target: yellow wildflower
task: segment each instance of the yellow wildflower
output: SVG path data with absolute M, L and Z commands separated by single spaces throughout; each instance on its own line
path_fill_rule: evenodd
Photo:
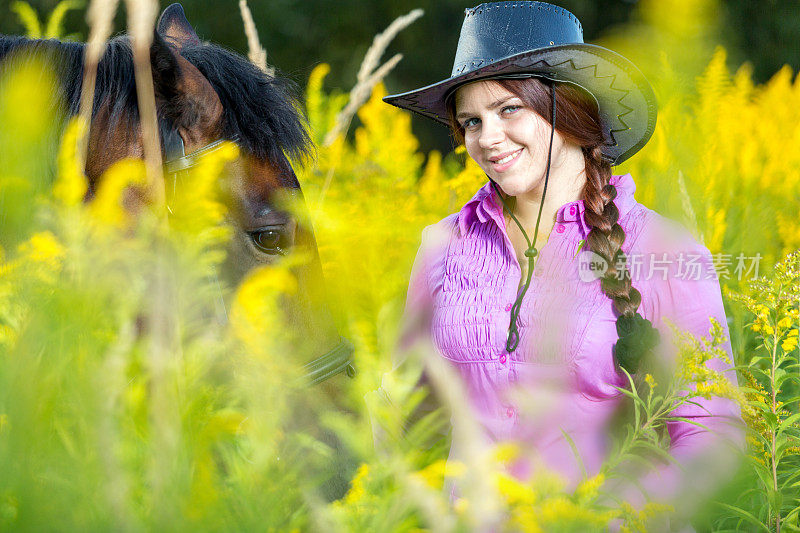
M 79 139 L 84 135 L 85 128 L 84 124 L 77 116 L 70 121 L 65 131 L 58 153 L 58 173 L 53 188 L 53 195 L 62 205 L 73 206 L 80 204 L 86 194 L 87 186 L 87 181 L 81 168 L 77 151 Z
M 363 498 L 366 493 L 364 486 L 365 481 L 370 472 L 370 466 L 366 463 L 362 463 L 359 467 L 351 483 L 351 488 L 345 496 L 342 503 L 349 504 L 353 504 L 358 502 L 363 499 Z
M 89 213 L 102 225 L 111 226 L 121 228 L 130 224 L 131 219 L 130 214 L 123 207 L 124 194 L 129 187 L 142 185 L 146 183 L 146 169 L 143 160 L 127 159 L 115 163 L 105 172 L 97 191 L 92 201 L 89 205 Z
M 54 269 L 60 268 L 63 259 L 66 254 L 66 250 L 52 233 L 48 231 L 32 234 L 29 240 L 19 245 L 19 252 L 32 262 L 44 264 Z
M 434 462 L 415 474 L 423 483 L 432 488 L 440 488 L 442 485 L 444 480 L 446 467 L 446 460 L 441 459 Z
M 509 464 L 519 457 L 520 450 L 518 445 L 512 442 L 504 442 L 495 446 L 494 455 L 496 461 L 501 464 Z
M 510 475 L 502 472 L 497 472 L 494 476 L 495 485 L 498 491 L 510 506 L 521 505 L 531 505 L 535 503 L 537 499 L 536 494 L 533 489 L 529 486 Z
M 602 474 L 598 474 L 590 478 L 585 479 L 580 483 L 576 489 L 575 494 L 582 501 L 594 499 L 597 495 L 605 482 L 605 476 Z
M 200 158 L 197 165 L 191 170 L 189 179 L 177 181 L 174 192 L 174 196 L 168 199 L 173 205 L 172 214 L 170 218 L 170 226 L 178 230 L 191 232 L 199 236 L 201 232 L 218 225 L 222 223 L 227 212 L 227 208 L 219 201 L 217 184 L 226 164 L 236 159 L 239 155 L 239 148 L 231 142 L 225 142 L 212 152 L 206 154 Z M 219 239 L 227 239 L 226 235 L 220 234 Z
M 291 294 L 296 293 L 298 286 L 297 279 L 288 269 L 277 266 L 263 266 L 250 273 L 237 290 L 232 312 L 235 319 L 244 320 L 255 327 L 265 327 L 269 325 L 277 312 L 274 301 L 264 295 Z
M 446 462 L 444 476 L 450 478 L 461 478 L 465 475 L 467 471 L 467 466 L 462 462 L 453 460 L 449 460 Z
M 781 347 L 785 352 L 790 352 L 796 349 L 798 345 L 798 329 L 793 329 L 782 342 Z
M 651 390 L 655 389 L 657 385 L 656 381 L 655 380 L 652 375 L 648 373 L 648 374 L 645 375 L 645 382 L 647 383 Z
M 627 502 L 622 502 L 621 509 L 625 522 L 620 528 L 620 533 L 646 533 L 652 530 L 658 530 L 658 521 L 663 521 L 664 515 L 675 511 L 672 506 L 655 502 L 648 502 L 641 510 L 637 510 Z

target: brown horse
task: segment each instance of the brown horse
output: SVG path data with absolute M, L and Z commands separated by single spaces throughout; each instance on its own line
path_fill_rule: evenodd
M 179 4 L 172 4 L 161 14 L 150 53 L 167 190 L 185 176 L 201 157 L 226 140 L 238 144 L 240 159 L 232 166 L 226 179 L 234 236 L 222 276 L 233 285 L 253 268 L 302 247 L 312 259 L 295 269 L 300 292 L 286 307 L 290 320 L 305 340 L 305 348 L 313 354 L 305 368 L 308 379 L 315 384 L 343 371 L 352 372 L 350 345 L 339 336 L 326 304 L 321 268 L 312 228 L 278 205 L 277 197 L 287 194 L 301 196 L 300 186 L 288 158 L 301 160 L 311 152 L 311 142 L 291 82 L 264 73 L 244 58 L 218 46 L 200 41 Z M 85 170 L 89 202 L 104 172 L 119 159 L 144 156 L 130 40 L 125 35 L 110 40 L 98 67 Z M 29 53 L 44 56 L 57 72 L 67 117 L 79 110 L 85 44 L 0 36 L 0 61 Z

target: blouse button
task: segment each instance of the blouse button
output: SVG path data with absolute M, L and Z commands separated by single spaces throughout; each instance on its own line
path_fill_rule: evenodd
M 499 362 L 502 364 L 505 364 L 507 360 L 507 358 L 505 354 L 501 354 L 499 358 Z
M 563 233 L 565 230 L 565 226 L 559 224 L 556 228 L 557 233 Z
M 505 311 L 508 312 L 511 310 L 512 306 L 512 304 L 510 303 L 505 306 Z
M 569 209 L 571 215 L 575 215 L 576 209 L 574 205 L 570 207 L 570 211 Z
M 515 414 L 515 409 L 512 407 L 508 407 L 506 411 L 506 414 L 508 418 L 513 418 Z

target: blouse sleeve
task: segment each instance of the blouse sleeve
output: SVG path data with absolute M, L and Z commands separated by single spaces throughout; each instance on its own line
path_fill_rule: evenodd
M 403 375 L 402 367 L 410 353 L 417 350 L 426 353 L 432 350 L 431 338 L 431 323 L 434 293 L 441 284 L 448 231 L 450 216 L 438 224 L 426 227 L 423 231 L 420 245 L 411 272 L 404 310 L 400 325 L 399 338 L 392 356 L 392 370 L 383 375 L 380 387 L 364 396 L 368 406 L 373 405 L 377 402 L 385 404 L 397 404 L 391 393 L 396 375 Z M 439 408 L 439 404 L 435 397 L 428 395 L 406 423 L 408 428 L 414 421 Z M 378 448 L 383 438 L 381 430 L 372 413 L 375 407 L 370 407 L 375 444 Z M 423 369 L 416 383 L 416 387 L 428 386 L 429 381 Z
M 726 340 L 722 347 L 730 361 L 714 358 L 707 363 L 708 368 L 722 373 L 735 387 L 737 382 L 727 322 L 719 284 L 709 250 L 697 242 L 685 231 L 681 234 L 650 236 L 637 248 L 651 251 L 641 255 L 645 258 L 640 277 L 646 280 L 639 283 L 642 296 L 641 314 L 650 319 L 661 335 L 660 352 L 671 370 L 676 369 L 678 350 L 675 335 L 667 323 L 696 337 L 709 337 L 712 316 L 721 325 Z M 739 449 L 744 448 L 744 430 L 738 405 L 734 400 L 712 395 L 709 399 L 699 397 L 678 407 L 672 415 L 686 420 L 666 423 L 671 440 L 670 453 L 676 462 L 649 473 L 640 483 L 650 499 L 689 506 L 699 501 L 736 467 L 736 455 L 729 444 Z
M 421 243 L 412 268 L 400 330 L 400 336 L 395 356 L 393 367 L 397 367 L 403 361 L 403 355 L 418 342 L 431 340 L 431 323 L 434 295 L 441 287 L 448 238 L 454 222 L 454 215 L 436 224 L 425 228 L 422 233 Z

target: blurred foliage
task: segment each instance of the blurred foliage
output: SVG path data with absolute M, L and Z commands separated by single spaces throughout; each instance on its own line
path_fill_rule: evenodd
M 542 471 L 532 480 L 516 480 L 503 473 L 516 451 L 504 445 L 463 464 L 447 463 L 446 421 L 434 412 L 408 428 L 406 421 L 425 398 L 415 387 L 421 368 L 411 365 L 380 379 L 391 369 L 406 286 L 422 228 L 461 208 L 486 178 L 461 149 L 446 153 L 422 149 L 408 114 L 380 102 L 387 89 L 380 84 L 359 112 L 359 126 L 327 147 L 300 173 L 338 320 L 356 346 L 357 376 L 318 387 L 306 388 L 291 357 L 290 325 L 282 323 L 279 293 L 301 290 L 290 271 L 293 259 L 255 271 L 238 287 L 227 287 L 233 304 L 228 325 L 213 320 L 219 290 L 212 280 L 230 232 L 212 183 L 236 152 L 234 146 L 216 153 L 193 175 L 196 184 L 168 229 L 159 215 L 145 211 L 134 217 L 121 208 L 124 191 L 142 181 L 143 163 L 125 160 L 111 168 L 92 204 L 81 204 L 85 184 L 74 166 L 76 126 L 66 128 L 49 113 L 58 106 L 47 66 L 31 63 L 0 74 L 0 466 L 0 529 L 193 529 L 369 531 L 470 530 L 504 521 L 514 531 L 605 531 L 613 518 L 628 531 L 649 531 L 669 509 L 654 501 L 642 508 L 607 503 L 605 475 L 588 478 L 572 493 L 556 475 Z M 630 171 L 638 182 L 637 200 L 688 225 L 715 254 L 761 254 L 760 281 L 722 278 L 750 436 L 750 462 L 720 507 L 707 506 L 701 530 L 777 529 L 797 527 L 797 419 L 797 254 L 778 261 L 800 246 L 800 167 L 798 159 L 800 88 L 790 69 L 779 70 L 766 84 L 756 84 L 748 67 L 729 73 L 726 55 L 702 29 L 715 10 L 711 0 L 687 0 L 678 11 L 653 0 L 640 4 L 638 25 L 620 33 L 614 47 L 638 60 L 655 85 L 662 108 L 653 140 L 617 173 Z M 347 91 L 324 88 L 332 68 L 322 63 L 311 71 L 306 88 L 306 103 L 314 139 L 320 144 L 347 100 Z M 473 496 L 452 501 L 443 486 L 477 478 Z M 645 385 L 632 401 L 646 408 L 660 399 Z M 339 476 L 350 480 L 347 489 L 331 485 Z M 375 397 L 381 383 L 391 402 Z M 347 408 L 335 410 L 329 392 Z
M 69 36 L 63 35 L 63 28 L 64 20 L 69 11 L 83 8 L 85 3 L 81 0 L 61 0 L 50 13 L 50 14 L 44 27 L 39 20 L 39 16 L 30 4 L 22 0 L 16 0 L 10 5 L 11 9 L 17 16 L 20 22 L 24 27 L 24 34 L 29 37 L 34 38 L 74 38 L 76 35 Z
M 328 81 L 329 86 L 348 91 L 354 84 L 360 61 L 375 34 L 383 30 L 391 21 L 415 8 L 425 9 L 425 16 L 400 35 L 389 50 L 389 54 L 404 53 L 405 59 L 386 81 L 390 93 L 400 92 L 429 84 L 449 76 L 464 9 L 480 3 L 460 0 L 418 0 L 411 2 L 344 0 L 312 0 L 301 2 L 290 0 L 275 0 L 268 2 L 250 2 L 250 7 L 270 63 L 297 80 L 306 79 L 312 67 L 323 61 L 333 66 Z M 785 64 L 800 69 L 800 50 L 792 44 L 800 41 L 800 15 L 795 0 L 726 0 L 714 8 L 711 19 L 696 20 L 685 16 L 680 22 L 713 36 L 715 43 L 721 41 L 730 53 L 733 65 L 749 60 L 754 66 L 756 82 L 764 82 Z M 607 44 L 606 35 L 621 27 L 627 36 L 637 28 L 627 24 L 641 20 L 638 13 L 641 2 L 636 0 L 552 0 L 574 13 L 583 24 L 585 41 Z M 247 47 L 237 1 L 207 2 L 199 0 L 184 0 L 182 4 L 199 35 L 244 53 Z M 443 151 L 451 149 L 447 139 L 437 134 L 435 125 L 425 119 L 413 117 L 414 131 L 427 151 L 433 148 Z M 84 40 L 87 36 L 83 14 L 74 10 L 65 16 L 65 32 Z M 19 34 L 26 30 L 16 17 L 5 16 L 0 19 L 0 33 Z M 59 0 L 31 0 L 30 5 L 41 15 L 53 12 Z M 662 10 L 669 12 L 680 12 L 693 0 L 662 0 Z M 681 57 L 695 58 L 702 67 L 709 59 L 698 49 L 691 54 L 680 54 L 671 58 L 675 67 Z M 116 20 L 117 32 L 125 29 L 124 4 Z M 0 13 L 7 14 L 13 0 L 0 0 Z M 699 71 L 688 72 L 690 81 Z M 163 9 L 172 0 L 160 2 Z

